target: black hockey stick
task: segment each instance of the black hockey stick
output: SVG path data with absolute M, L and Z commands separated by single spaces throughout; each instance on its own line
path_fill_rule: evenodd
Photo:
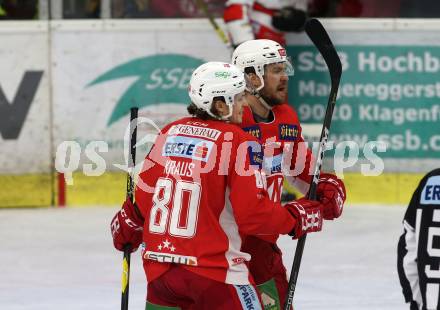
M 316 19 L 309 19 L 305 26 L 305 30 L 308 36 L 317 48 L 324 59 L 329 70 L 331 81 L 331 88 L 320 138 L 320 143 L 314 170 L 314 174 L 310 186 L 307 199 L 316 200 L 316 191 L 320 174 L 324 153 L 324 148 L 328 138 L 333 112 L 336 102 L 337 93 L 342 72 L 342 66 L 338 55 L 326 31 L 320 22 Z M 292 304 L 298 276 L 300 266 L 306 239 L 306 234 L 298 240 L 290 276 L 287 296 L 284 307 L 285 310 L 290 310 Z
M 126 190 L 127 196 L 133 204 L 134 200 L 134 182 L 133 178 L 134 174 L 134 169 L 136 158 L 136 150 L 135 146 L 137 139 L 137 126 L 138 108 L 134 107 L 130 109 L 130 125 L 129 123 L 130 137 L 128 165 L 127 184 Z M 129 243 L 124 249 L 122 268 L 123 269 L 122 276 L 122 287 L 121 306 L 121 310 L 128 310 L 129 290 L 130 266 L 131 246 Z

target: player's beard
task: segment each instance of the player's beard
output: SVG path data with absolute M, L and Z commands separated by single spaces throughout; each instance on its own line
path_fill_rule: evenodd
M 277 97 L 273 95 L 269 95 L 264 92 L 265 91 L 260 91 L 260 95 L 265 101 L 268 105 L 272 107 L 283 104 L 284 103 L 287 101 L 287 84 L 285 87 L 285 94 L 283 99 Z

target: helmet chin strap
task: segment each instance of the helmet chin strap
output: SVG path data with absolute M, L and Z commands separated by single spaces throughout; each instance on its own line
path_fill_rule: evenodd
M 257 98 L 264 107 L 269 110 L 272 110 L 272 106 L 269 105 L 266 101 L 260 94 L 258 91 L 254 91 L 253 95 Z
M 251 94 L 257 98 L 263 106 L 264 107 L 269 110 L 272 110 L 272 105 L 271 107 L 261 95 L 260 92 L 264 87 L 264 79 L 262 74 L 257 74 L 261 82 L 261 84 L 259 87 L 251 89 Z

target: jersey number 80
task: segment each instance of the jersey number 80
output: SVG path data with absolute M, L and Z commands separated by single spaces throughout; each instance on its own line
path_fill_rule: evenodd
M 149 232 L 157 234 L 164 234 L 168 228 L 169 234 L 177 237 L 190 238 L 194 236 L 196 232 L 198 212 L 200 200 L 201 187 L 198 183 L 180 180 L 176 181 L 166 178 L 159 178 L 156 184 L 155 191 L 153 197 L 153 206 L 150 212 L 149 227 Z M 186 213 L 186 222 L 182 225 L 181 221 L 184 197 L 185 191 L 188 195 Z

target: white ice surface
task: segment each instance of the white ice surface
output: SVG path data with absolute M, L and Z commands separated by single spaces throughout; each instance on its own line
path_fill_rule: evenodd
M 0 210 L 0 310 L 39 310 L 120 309 L 120 286 L 122 254 L 113 249 L 109 227 L 109 223 L 117 208 L 95 206 L 91 208 Z M 396 248 L 401 229 L 401 221 L 406 208 L 395 206 L 355 206 L 345 208 L 343 218 L 333 222 L 326 222 L 323 233 L 308 235 L 295 296 L 296 310 L 327 309 L 354 310 L 393 310 L 408 309 L 403 300 L 396 270 Z M 144 309 L 146 285 L 139 252 L 132 254 L 129 309 Z M 285 265 L 290 273 L 296 243 L 284 237 L 278 242 L 284 252 Z

